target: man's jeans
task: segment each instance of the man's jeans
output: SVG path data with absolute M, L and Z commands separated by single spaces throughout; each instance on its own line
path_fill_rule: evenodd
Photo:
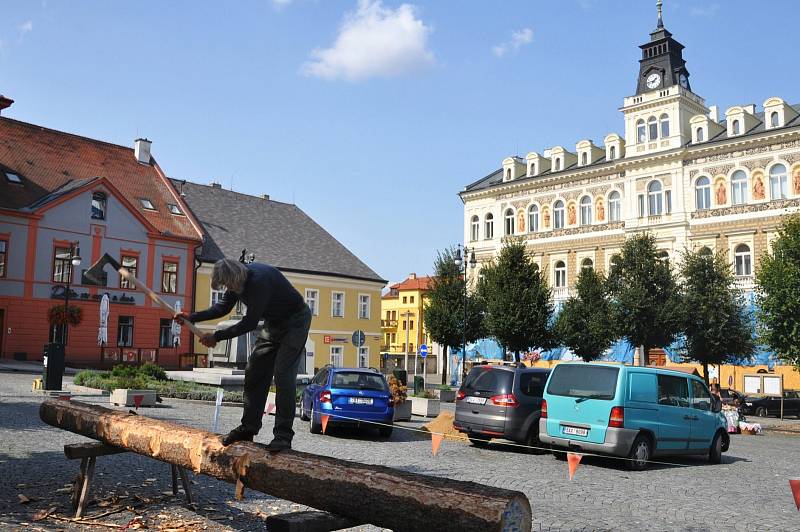
M 276 390 L 276 413 L 273 433 L 275 440 L 290 444 L 294 434 L 292 427 L 295 415 L 296 395 L 296 380 L 299 364 L 307 340 L 312 314 L 307 305 L 302 310 L 280 322 L 266 322 L 263 331 L 258 338 L 245 370 L 244 389 L 244 410 L 242 418 L 242 426 L 255 434 L 260 430 L 268 393 L 273 377 Z

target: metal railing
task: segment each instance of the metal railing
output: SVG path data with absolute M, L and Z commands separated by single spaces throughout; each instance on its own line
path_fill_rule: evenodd
M 388 320 L 385 319 L 381 320 L 381 326 L 384 328 L 396 328 L 398 323 L 397 320 Z

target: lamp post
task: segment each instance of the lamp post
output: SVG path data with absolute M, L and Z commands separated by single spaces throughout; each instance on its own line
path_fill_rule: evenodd
M 69 262 L 67 266 L 68 272 L 66 281 L 64 317 L 65 315 L 64 332 L 64 345 L 66 346 L 68 340 L 69 312 L 70 285 L 74 271 L 73 267 L 80 266 L 81 262 L 79 243 L 77 242 L 70 243 L 68 260 Z
M 468 297 L 467 284 L 468 279 L 467 275 L 468 271 L 468 266 L 474 269 L 477 263 L 475 258 L 474 249 L 463 247 L 463 259 L 462 256 L 462 246 L 459 242 L 454 259 L 454 262 L 460 271 L 463 264 L 464 286 L 464 318 L 462 332 L 462 386 L 466 378 L 466 332 L 468 321 Z

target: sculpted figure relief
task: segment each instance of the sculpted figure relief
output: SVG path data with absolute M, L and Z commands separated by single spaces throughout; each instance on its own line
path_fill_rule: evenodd
M 765 197 L 765 192 L 763 180 L 763 175 L 764 175 L 762 171 L 757 171 L 752 173 L 753 181 L 753 198 L 756 200 L 763 200 Z
M 575 225 L 576 223 L 576 208 L 574 203 L 570 203 L 568 207 L 568 224 L 571 225 Z
M 596 206 L 596 210 L 597 220 L 600 221 L 604 221 L 605 217 L 604 207 L 604 203 L 602 199 L 598 199 Z
M 543 225 L 546 229 L 550 227 L 550 215 L 549 208 L 545 207 L 544 207 L 542 213 L 543 221 Z
M 517 218 L 517 228 L 519 233 L 524 233 L 525 231 L 525 211 L 521 209 L 518 211 Z
M 796 166 L 793 170 L 793 181 L 794 185 L 793 190 L 795 195 L 800 195 L 800 166 Z
M 725 185 L 725 181 L 720 179 L 717 183 L 716 195 L 717 205 L 725 205 L 727 202 L 727 189 Z

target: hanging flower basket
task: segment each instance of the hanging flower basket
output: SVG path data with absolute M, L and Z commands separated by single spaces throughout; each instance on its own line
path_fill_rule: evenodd
M 68 323 L 69 325 L 76 326 L 82 322 L 83 312 L 80 307 L 71 305 L 66 309 L 64 305 L 55 305 L 48 310 L 48 317 L 51 325 L 63 325 Z

